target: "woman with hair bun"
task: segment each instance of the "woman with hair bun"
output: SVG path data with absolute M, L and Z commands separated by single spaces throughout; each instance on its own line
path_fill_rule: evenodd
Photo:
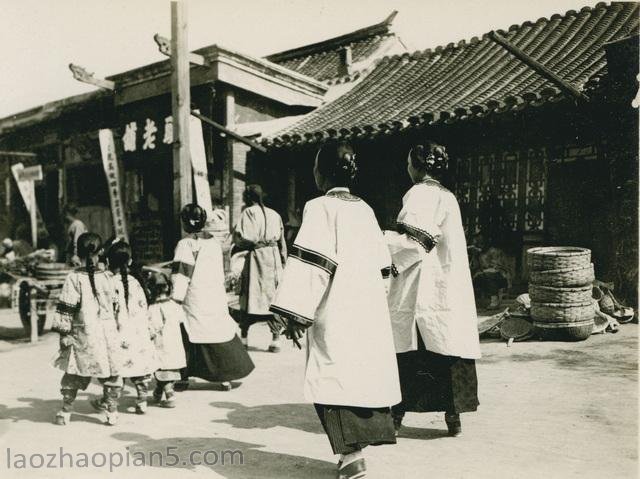
M 212 235 L 203 230 L 207 217 L 205 210 L 196 204 L 188 204 L 182 209 L 181 216 L 183 228 L 188 235 L 179 241 L 176 247 L 172 268 L 172 299 L 181 305 L 185 314 L 183 339 L 187 357 L 187 367 L 182 378 L 199 377 L 208 381 L 221 382 L 224 389 L 230 391 L 232 387 L 230 381 L 244 378 L 254 369 L 254 365 L 236 333 L 237 325 L 229 314 L 224 283 L 223 258 L 221 246 Z M 180 385 L 179 390 L 185 389 L 185 385 Z
M 396 431 L 400 429 L 405 412 L 444 411 L 449 434 L 453 436 L 461 435 L 460 413 L 476 410 L 478 405 L 475 361 L 480 355 L 475 302 L 467 254 L 467 247 L 458 203 L 455 196 L 440 183 L 448 169 L 448 157 L 445 147 L 431 142 L 414 145 L 409 153 L 407 171 L 415 185 L 403 197 L 403 207 L 397 219 L 397 232 L 387 232 L 386 236 L 397 275 L 391 280 L 389 300 L 402 392 L 402 402 L 393 408 Z
M 290 252 L 281 284 L 270 310 L 287 320 L 287 336 L 299 346 L 298 341 L 307 330 L 307 358 L 304 389 L 306 400 L 313 402 L 335 455 L 339 453 L 338 478 L 363 478 L 367 471 L 361 449 L 369 445 L 390 444 L 396 443 L 390 407 L 401 400 L 384 279 L 390 272 L 391 258 L 375 216 L 371 208 L 349 190 L 357 171 L 354 149 L 346 143 L 331 143 L 322 147 L 316 155 L 314 174 L 317 187 L 326 194 L 309 202 L 305 205 L 301 227 Z
M 105 386 L 105 407 L 107 424 L 116 424 L 118 400 L 122 387 L 121 373 L 123 362 L 120 346 L 120 336 L 114 308 L 115 293 L 107 273 L 96 269 L 102 243 L 98 235 L 91 233 L 85 233 L 79 236 L 77 243 L 77 253 L 84 266 L 69 273 L 61 291 L 53 320 L 52 329 L 60 334 L 60 353 L 54 364 L 65 372 L 61 381 L 62 407 L 55 417 L 56 424 L 65 425 L 69 423 L 73 406 L 78 390 L 85 390 L 94 376 Z

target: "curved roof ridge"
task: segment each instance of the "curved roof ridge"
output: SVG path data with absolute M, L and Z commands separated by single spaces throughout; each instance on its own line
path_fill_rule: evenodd
M 399 11 L 395 10 L 381 22 L 341 35 L 314 43 L 275 53 L 264 57 L 268 60 L 274 62 L 280 62 L 304 56 L 321 53 L 325 51 L 347 45 L 353 42 L 373 36 L 390 34 L 390 28 Z
M 539 18 L 535 21 L 527 20 L 519 24 L 512 24 L 507 29 L 499 28 L 486 32 L 481 35 L 477 35 L 459 40 L 456 42 L 450 42 L 445 45 L 439 45 L 400 54 L 389 55 L 381 58 L 381 60 L 390 59 L 396 59 L 408 56 L 415 58 L 425 57 L 434 54 L 438 54 L 453 49 L 462 48 L 490 38 L 489 35 L 493 31 L 505 36 L 526 26 L 532 26 L 541 22 L 549 22 L 554 19 L 561 18 L 565 18 L 569 16 L 576 16 L 581 13 L 587 12 L 591 12 L 595 10 L 605 8 L 615 3 L 628 3 L 626 2 L 614 2 L 609 3 L 605 2 L 600 2 L 593 6 L 588 6 L 582 7 L 578 12 L 574 9 L 570 9 L 563 13 L 555 13 L 549 16 L 544 16 Z
M 264 139 L 264 143 L 276 147 L 285 147 L 292 144 L 320 142 L 335 136 L 350 139 L 356 139 L 400 132 L 413 128 L 480 118 L 496 113 L 534 108 L 561 101 L 568 96 L 537 71 L 528 68 L 485 35 L 482 40 L 478 38 L 407 53 L 383 56 L 376 62 L 376 66 L 357 86 L 299 119 L 295 124 Z M 633 2 L 612 2 L 570 11 L 563 16 L 557 14 L 510 28 L 508 33 L 500 29 L 515 45 L 530 53 L 544 53 L 549 65 L 580 91 L 597 87 L 598 79 L 607 68 L 602 44 L 638 34 L 640 4 Z

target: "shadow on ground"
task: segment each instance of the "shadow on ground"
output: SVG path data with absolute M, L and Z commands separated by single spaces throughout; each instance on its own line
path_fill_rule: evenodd
M 248 407 L 238 403 L 228 402 L 212 402 L 211 406 L 224 409 L 229 409 L 226 419 L 213 421 L 228 423 L 236 428 L 249 429 L 257 428 L 266 429 L 278 426 L 296 429 L 306 432 L 318 434 L 325 434 L 312 405 L 291 403 L 283 404 L 271 404 Z
M 595 374 L 602 374 L 626 376 L 632 374 L 635 379 L 638 365 L 636 337 L 620 337 L 616 348 L 606 348 L 610 345 L 600 340 L 600 336 L 596 335 L 588 339 L 587 342 L 537 341 L 536 344 L 516 343 L 512 345 L 510 354 L 491 353 L 483 355 L 478 363 L 492 364 L 504 362 L 524 363 L 536 361 L 551 361 L 556 368 L 575 371 L 580 370 Z M 539 352 L 533 351 L 531 346 L 540 345 Z M 526 352 L 518 352 L 519 346 L 526 347 Z
M 242 442 L 225 438 L 177 437 L 154 439 L 142 434 L 122 432 L 111 435 L 114 438 L 131 444 L 126 447 L 131 457 L 131 464 L 144 458 L 146 467 L 173 467 L 192 470 L 199 466 L 207 468 L 227 478 L 301 478 L 335 478 L 335 464 L 329 462 L 298 456 L 269 452 L 260 449 L 265 445 Z
M 61 408 L 61 399 L 54 399 L 44 400 L 39 398 L 21 397 L 16 400 L 25 404 L 25 406 L 13 407 L 8 407 L 4 404 L 0 404 L 0 419 L 9 419 L 14 422 L 23 421 L 53 424 L 56 413 Z M 98 424 L 104 423 L 88 401 L 92 396 L 85 393 L 80 393 L 74 404 L 74 409 L 71 420 L 75 422 L 77 421 Z
M 449 437 L 448 433 L 446 429 L 420 428 L 403 426 L 400 430 L 398 438 L 403 439 L 429 440 L 442 438 Z
M 26 341 L 29 339 L 23 327 L 10 327 L 0 326 L 0 340 L 13 341 L 22 340 Z

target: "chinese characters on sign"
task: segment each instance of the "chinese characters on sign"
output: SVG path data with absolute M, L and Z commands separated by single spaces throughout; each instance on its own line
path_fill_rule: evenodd
M 167 116 L 164 120 L 164 130 L 162 135 L 159 134 L 159 130 L 155 120 L 147 118 L 142 129 L 142 141 L 141 150 L 155 150 L 156 146 L 156 141 L 161 137 L 163 143 L 169 145 L 173 143 L 173 129 L 172 116 Z M 137 136 L 138 128 L 138 123 L 134 120 L 125 125 L 125 130 L 122 139 L 124 152 L 133 152 L 137 151 L 138 145 L 138 140 Z
M 99 132 L 99 139 L 104 169 L 108 184 L 115 235 L 128 241 L 126 223 L 120 190 L 117 157 L 116 158 L 114 138 L 112 131 L 108 129 L 101 129 Z M 133 147 L 135 150 L 135 123 L 133 123 Z

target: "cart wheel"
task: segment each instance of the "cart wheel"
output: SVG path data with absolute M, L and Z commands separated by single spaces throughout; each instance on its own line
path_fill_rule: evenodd
M 18 301 L 19 311 L 20 318 L 24 328 L 27 335 L 30 335 L 30 326 L 31 292 L 31 288 L 27 281 L 23 281 L 19 287 L 19 297 Z

